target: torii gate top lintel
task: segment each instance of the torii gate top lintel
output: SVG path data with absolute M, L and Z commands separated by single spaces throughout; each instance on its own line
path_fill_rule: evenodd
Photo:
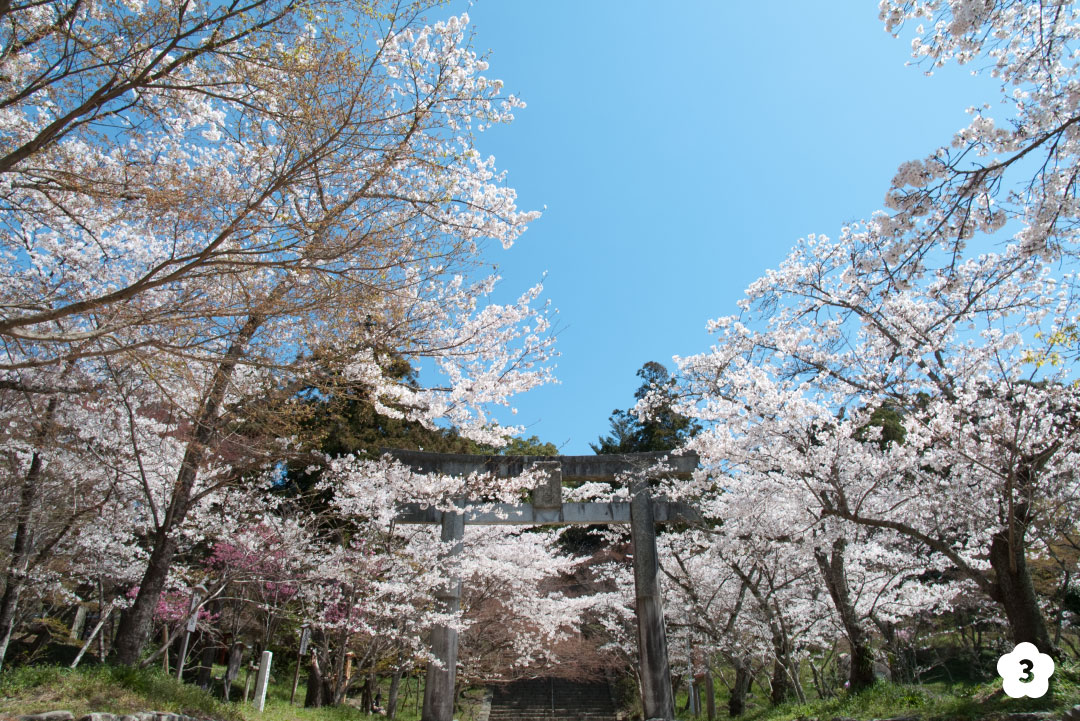
M 451 454 L 396 450 L 384 450 L 418 472 L 463 475 L 476 472 L 493 473 L 499 477 L 515 476 L 531 467 L 542 467 L 546 472 L 546 480 L 532 490 L 531 502 L 512 504 L 483 504 L 483 510 L 468 509 L 463 512 L 463 524 L 468 525 L 553 525 L 626 524 L 632 522 L 630 500 L 601 502 L 563 502 L 562 497 L 562 481 L 610 480 L 618 474 L 636 471 L 643 473 L 632 492 L 635 496 L 644 488 L 648 477 L 688 476 L 698 464 L 697 454 L 672 455 L 664 452 L 590 456 L 494 456 Z M 657 499 L 650 502 L 654 522 L 691 521 L 698 519 L 696 511 L 686 504 Z M 434 507 L 408 502 L 400 507 L 395 521 L 404 524 L 441 524 L 444 513 Z
M 564 481 L 599 481 L 611 479 L 618 474 L 648 469 L 663 462 L 665 477 L 688 477 L 698 465 L 698 456 L 692 453 L 674 454 L 670 452 L 653 452 L 601 455 L 527 456 L 472 455 L 393 449 L 380 449 L 419 472 L 430 473 L 435 472 L 453 475 L 490 472 L 499 477 L 509 477 L 520 474 L 523 470 L 536 463 L 559 463 Z

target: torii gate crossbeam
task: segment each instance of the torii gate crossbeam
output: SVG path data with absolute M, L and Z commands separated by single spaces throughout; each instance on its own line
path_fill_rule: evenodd
M 532 491 L 532 503 L 487 505 L 483 511 L 445 512 L 416 505 L 402 506 L 396 519 L 399 524 L 440 524 L 444 543 L 452 543 L 450 554 L 460 553 L 465 525 L 509 524 L 526 525 L 631 524 L 643 710 L 646 719 L 674 720 L 674 709 L 658 575 L 655 523 L 696 520 L 697 512 L 686 504 L 651 499 L 648 480 L 644 476 L 632 484 L 630 501 L 603 503 L 562 503 L 562 480 L 611 480 L 617 473 L 647 471 L 663 463 L 663 476 L 687 475 L 697 467 L 698 457 L 692 454 L 674 456 L 663 452 L 590 456 L 484 456 L 388 450 L 384 451 L 419 472 L 464 475 L 481 471 L 508 478 L 536 465 L 546 472 L 546 481 Z M 452 721 L 458 642 L 456 630 L 442 625 L 432 629 L 431 650 L 440 665 L 430 664 L 427 671 L 422 721 Z M 451 579 L 435 597 L 441 611 L 455 613 L 460 609 L 461 579 Z

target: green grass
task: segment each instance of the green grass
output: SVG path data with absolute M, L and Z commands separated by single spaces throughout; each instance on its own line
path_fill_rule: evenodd
M 90 712 L 126 713 L 151 710 L 173 712 L 228 721 L 241 721 L 245 717 L 238 709 L 216 699 L 198 687 L 182 684 L 158 670 L 145 670 L 108 666 L 89 666 L 73 670 L 54 666 L 26 666 L 5 670 L 0 677 L 0 713 L 20 715 L 62 709 L 72 711 L 77 717 Z
M 902 685 L 880 682 L 873 687 L 857 694 L 842 694 L 834 698 L 810 701 L 804 704 L 790 702 L 773 708 L 763 696 L 756 695 L 747 699 L 748 711 L 739 717 L 740 721 L 792 721 L 811 718 L 826 719 L 841 717 L 860 719 L 877 719 L 901 716 L 916 716 L 927 721 L 961 721 L 989 718 L 1009 713 L 1039 711 L 1052 711 L 1060 713 L 1080 702 L 1080 663 L 1060 665 L 1053 677 L 1050 693 L 1039 699 L 1011 699 L 1002 692 L 1000 680 L 949 684 L 941 682 L 916 685 Z M 717 718 L 727 718 L 727 691 L 720 686 L 717 696 Z M 685 690 L 679 696 L 677 706 L 681 709 L 685 704 Z M 679 712 L 679 719 L 694 718 L 687 713 Z
M 302 708 L 306 678 L 301 677 L 296 706 L 289 703 L 294 668 L 284 665 L 271 674 L 264 711 L 258 713 L 251 702 L 242 703 L 245 679 L 243 671 L 231 692 L 232 704 L 220 699 L 220 682 L 214 694 L 190 684 L 181 683 L 158 668 L 142 669 L 107 666 L 82 666 L 75 670 L 54 666 L 26 666 L 7 669 L 0 675 L 0 716 L 29 714 L 61 709 L 72 711 L 76 717 L 92 712 L 127 713 L 152 710 L 174 712 L 221 721 L 360 721 L 374 719 L 348 703 L 336 707 Z M 402 721 L 419 721 L 421 708 L 417 702 L 423 686 L 414 679 L 406 685 L 404 679 L 400 690 L 397 720 Z M 454 718 L 466 721 L 476 718 L 482 690 L 469 690 Z M 389 679 L 383 679 L 380 685 L 384 706 L 388 697 Z M 223 668 L 216 667 L 214 677 L 221 678 Z

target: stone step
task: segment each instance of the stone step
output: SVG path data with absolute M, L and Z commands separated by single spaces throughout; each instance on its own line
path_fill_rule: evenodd
M 566 721 L 570 720 L 579 721 L 616 721 L 617 717 L 613 714 L 603 715 L 581 715 L 571 712 L 567 712 L 563 714 L 551 715 L 513 715 L 494 717 L 488 718 L 498 718 L 504 721 Z
M 488 721 L 617 721 L 616 709 L 611 700 L 610 690 L 605 682 L 572 682 L 559 679 L 542 678 L 517 681 L 495 687 Z
M 490 717 L 528 714 L 545 715 L 555 715 L 571 713 L 586 716 L 597 716 L 614 715 L 613 709 L 587 709 L 567 707 L 557 707 L 553 709 L 547 708 L 517 709 L 495 708 L 493 707 L 490 712 Z
M 610 704 L 588 703 L 575 704 L 571 702 L 560 701 L 553 705 L 547 700 L 542 700 L 532 704 L 493 704 L 492 708 L 501 708 L 523 710 L 533 709 L 549 711 L 553 709 L 579 711 L 612 711 L 616 710 Z
M 533 711 L 550 713 L 554 711 L 561 712 L 566 711 L 582 713 L 613 713 L 614 709 L 609 706 L 585 706 L 559 705 L 552 707 L 547 704 L 538 704 L 533 706 L 523 707 L 492 706 L 492 712 L 502 709 L 510 712 L 529 711 Z
M 559 704 L 552 706 L 548 703 L 538 703 L 538 704 L 527 706 L 498 706 L 492 705 L 492 711 L 503 709 L 510 711 L 536 711 L 540 712 L 567 711 L 585 713 L 614 713 L 616 709 L 609 705 L 585 705 Z
M 488 719 L 575 719 L 591 721 L 603 721 L 609 719 L 616 719 L 615 715 L 611 713 L 597 714 L 592 714 L 582 713 L 571 710 L 565 710 L 554 713 L 526 712 L 499 714 L 491 714 Z
M 551 717 L 560 717 L 570 715 L 592 719 L 616 715 L 613 709 L 601 710 L 588 710 L 567 708 L 557 709 L 552 710 L 548 709 L 492 709 L 489 715 L 489 719 L 500 719 L 524 716 Z

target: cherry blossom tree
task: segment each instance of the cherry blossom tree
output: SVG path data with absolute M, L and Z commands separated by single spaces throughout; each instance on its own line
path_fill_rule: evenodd
M 678 360 L 686 394 L 680 411 L 710 426 L 691 446 L 700 452 L 706 469 L 695 484 L 675 491 L 714 494 L 726 520 L 764 507 L 776 526 L 771 538 L 806 538 L 853 650 L 871 620 L 947 603 L 950 590 L 912 583 L 904 576 L 919 568 L 944 570 L 977 589 L 1004 614 L 1012 638 L 1055 652 L 1028 565 L 1047 552 L 1047 527 L 1061 535 L 1060 518 L 1076 518 L 1078 404 L 1071 349 L 1077 315 L 1076 228 L 1077 109 L 1075 45 L 1080 18 L 1072 4 L 1011 1 L 882 0 L 881 15 L 889 32 L 913 36 L 913 57 L 930 71 L 948 62 L 969 63 L 999 82 L 1006 117 L 994 121 L 991 105 L 971 109 L 972 121 L 945 147 L 900 167 L 886 196 L 887 211 L 842 230 L 836 240 L 814 235 L 800 241 L 785 261 L 749 287 L 739 313 L 709 323 L 718 340 L 710 352 Z M 874 612 L 862 611 L 853 591 L 855 578 L 877 588 Z M 889 438 L 874 414 L 893 413 L 899 434 Z
M 1080 10 L 1070 3 L 1015 0 L 883 0 L 879 6 L 886 29 L 898 35 L 912 32 L 912 58 L 930 71 L 951 62 L 969 66 L 999 83 L 1005 117 L 994 120 L 991 104 L 969 109 L 973 121 L 954 135 L 950 147 L 941 147 L 923 159 L 902 164 L 885 199 L 892 214 L 880 220 L 881 233 L 904 235 L 910 244 L 892 264 L 893 270 L 919 266 L 926 247 L 936 246 L 958 255 L 976 234 L 1009 228 L 1022 252 L 1045 255 L 1075 254 L 1078 204 L 1075 197 L 1078 142 L 1077 63 L 1074 50 L 1080 29 Z
M 1070 298 L 1042 262 L 1014 247 L 941 269 L 930 281 L 900 290 L 889 276 L 889 261 L 903 241 L 884 239 L 869 230 L 849 230 L 836 242 L 816 237 L 801 243 L 782 267 L 751 287 L 749 301 L 767 317 L 756 329 L 733 317 L 713 323 L 721 339 L 712 352 L 681 361 L 698 416 L 714 425 L 697 447 L 714 470 L 733 474 L 739 481 L 769 484 L 810 512 L 790 512 L 777 520 L 792 531 L 815 524 L 824 531 L 844 522 L 882 532 L 875 540 L 897 549 L 890 532 L 916 542 L 946 561 L 1004 610 L 1013 638 L 1052 648 L 1027 567 L 1030 554 L 1038 552 L 1033 530 L 1043 518 L 1077 501 L 1077 388 L 1066 380 L 1067 368 L 1041 379 L 1024 361 L 1026 334 L 1053 324 Z M 871 443 L 881 431 L 870 422 L 871 409 L 885 402 L 899 413 L 905 430 L 902 442 Z
M 68 594 L 81 582 L 101 587 L 102 582 L 137 567 L 131 564 L 139 555 L 134 539 L 143 526 L 135 522 L 132 507 L 139 495 L 134 484 L 131 445 L 132 431 L 114 396 L 98 392 L 79 393 L 63 402 L 61 397 L 1 390 L 0 411 L 4 430 L 0 440 L 4 462 L 0 475 L 0 485 L 5 499 L 3 521 L 10 547 L 6 548 L 4 591 L 0 598 L 1 662 L 23 606 L 27 611 L 26 598 L 20 600 L 27 588 L 38 600 L 48 594 Z M 59 374 L 62 382 L 81 382 L 79 369 L 70 368 Z M 148 451 L 144 468 L 152 473 L 153 457 Z
M 468 46 L 466 16 L 423 25 L 424 3 L 389 2 L 359 9 L 340 3 L 254 2 L 219 6 L 56 3 L 5 9 L 11 20 L 3 57 L 6 124 L 2 132 L 5 211 L 0 243 L 8 271 L 0 308 L 6 386 L 58 401 L 58 384 L 45 382 L 50 369 L 77 362 L 92 388 L 103 381 L 144 388 L 135 413 L 162 417 L 184 444 L 154 518 L 147 569 L 133 604 L 125 611 L 116 644 L 118 661 L 135 662 L 177 548 L 177 529 L 215 486 L 274 463 L 276 438 L 290 438 L 290 400 L 330 378 L 347 378 L 375 400 L 378 410 L 430 424 L 442 418 L 479 440 L 501 442 L 506 433 L 482 409 L 547 379 L 541 364 L 551 351 L 545 311 L 533 308 L 539 285 L 510 305 L 483 305 L 496 279 L 469 279 L 486 238 L 509 246 L 536 214 L 516 210 L 513 192 L 475 146 L 475 131 L 510 120 L 520 102 L 483 74 L 487 66 Z M 446 382 L 421 388 L 404 384 L 390 366 L 429 357 Z
M 313 311 L 324 298 L 375 301 L 364 308 L 384 333 L 430 315 L 386 316 L 385 295 L 421 293 L 425 282 L 471 259 L 478 240 L 491 237 L 509 245 L 535 214 L 516 211 L 513 191 L 502 186 L 492 164 L 474 149 L 475 129 L 509 120 L 519 100 L 500 96 L 501 83 L 481 75 L 487 66 L 467 47 L 464 16 L 426 27 L 418 23 L 426 3 L 391 2 L 354 10 L 349 3 L 264 0 L 203 7 L 180 2 L 86 4 L 79 1 L 8 7 L 2 94 L 5 110 L 0 166 L 5 177 L 3 252 L 8 271 L 3 300 L 4 369 L 15 370 L 144 347 L 175 353 L 218 353 L 222 335 L 253 335 L 283 302 L 324 333 L 339 329 Z

